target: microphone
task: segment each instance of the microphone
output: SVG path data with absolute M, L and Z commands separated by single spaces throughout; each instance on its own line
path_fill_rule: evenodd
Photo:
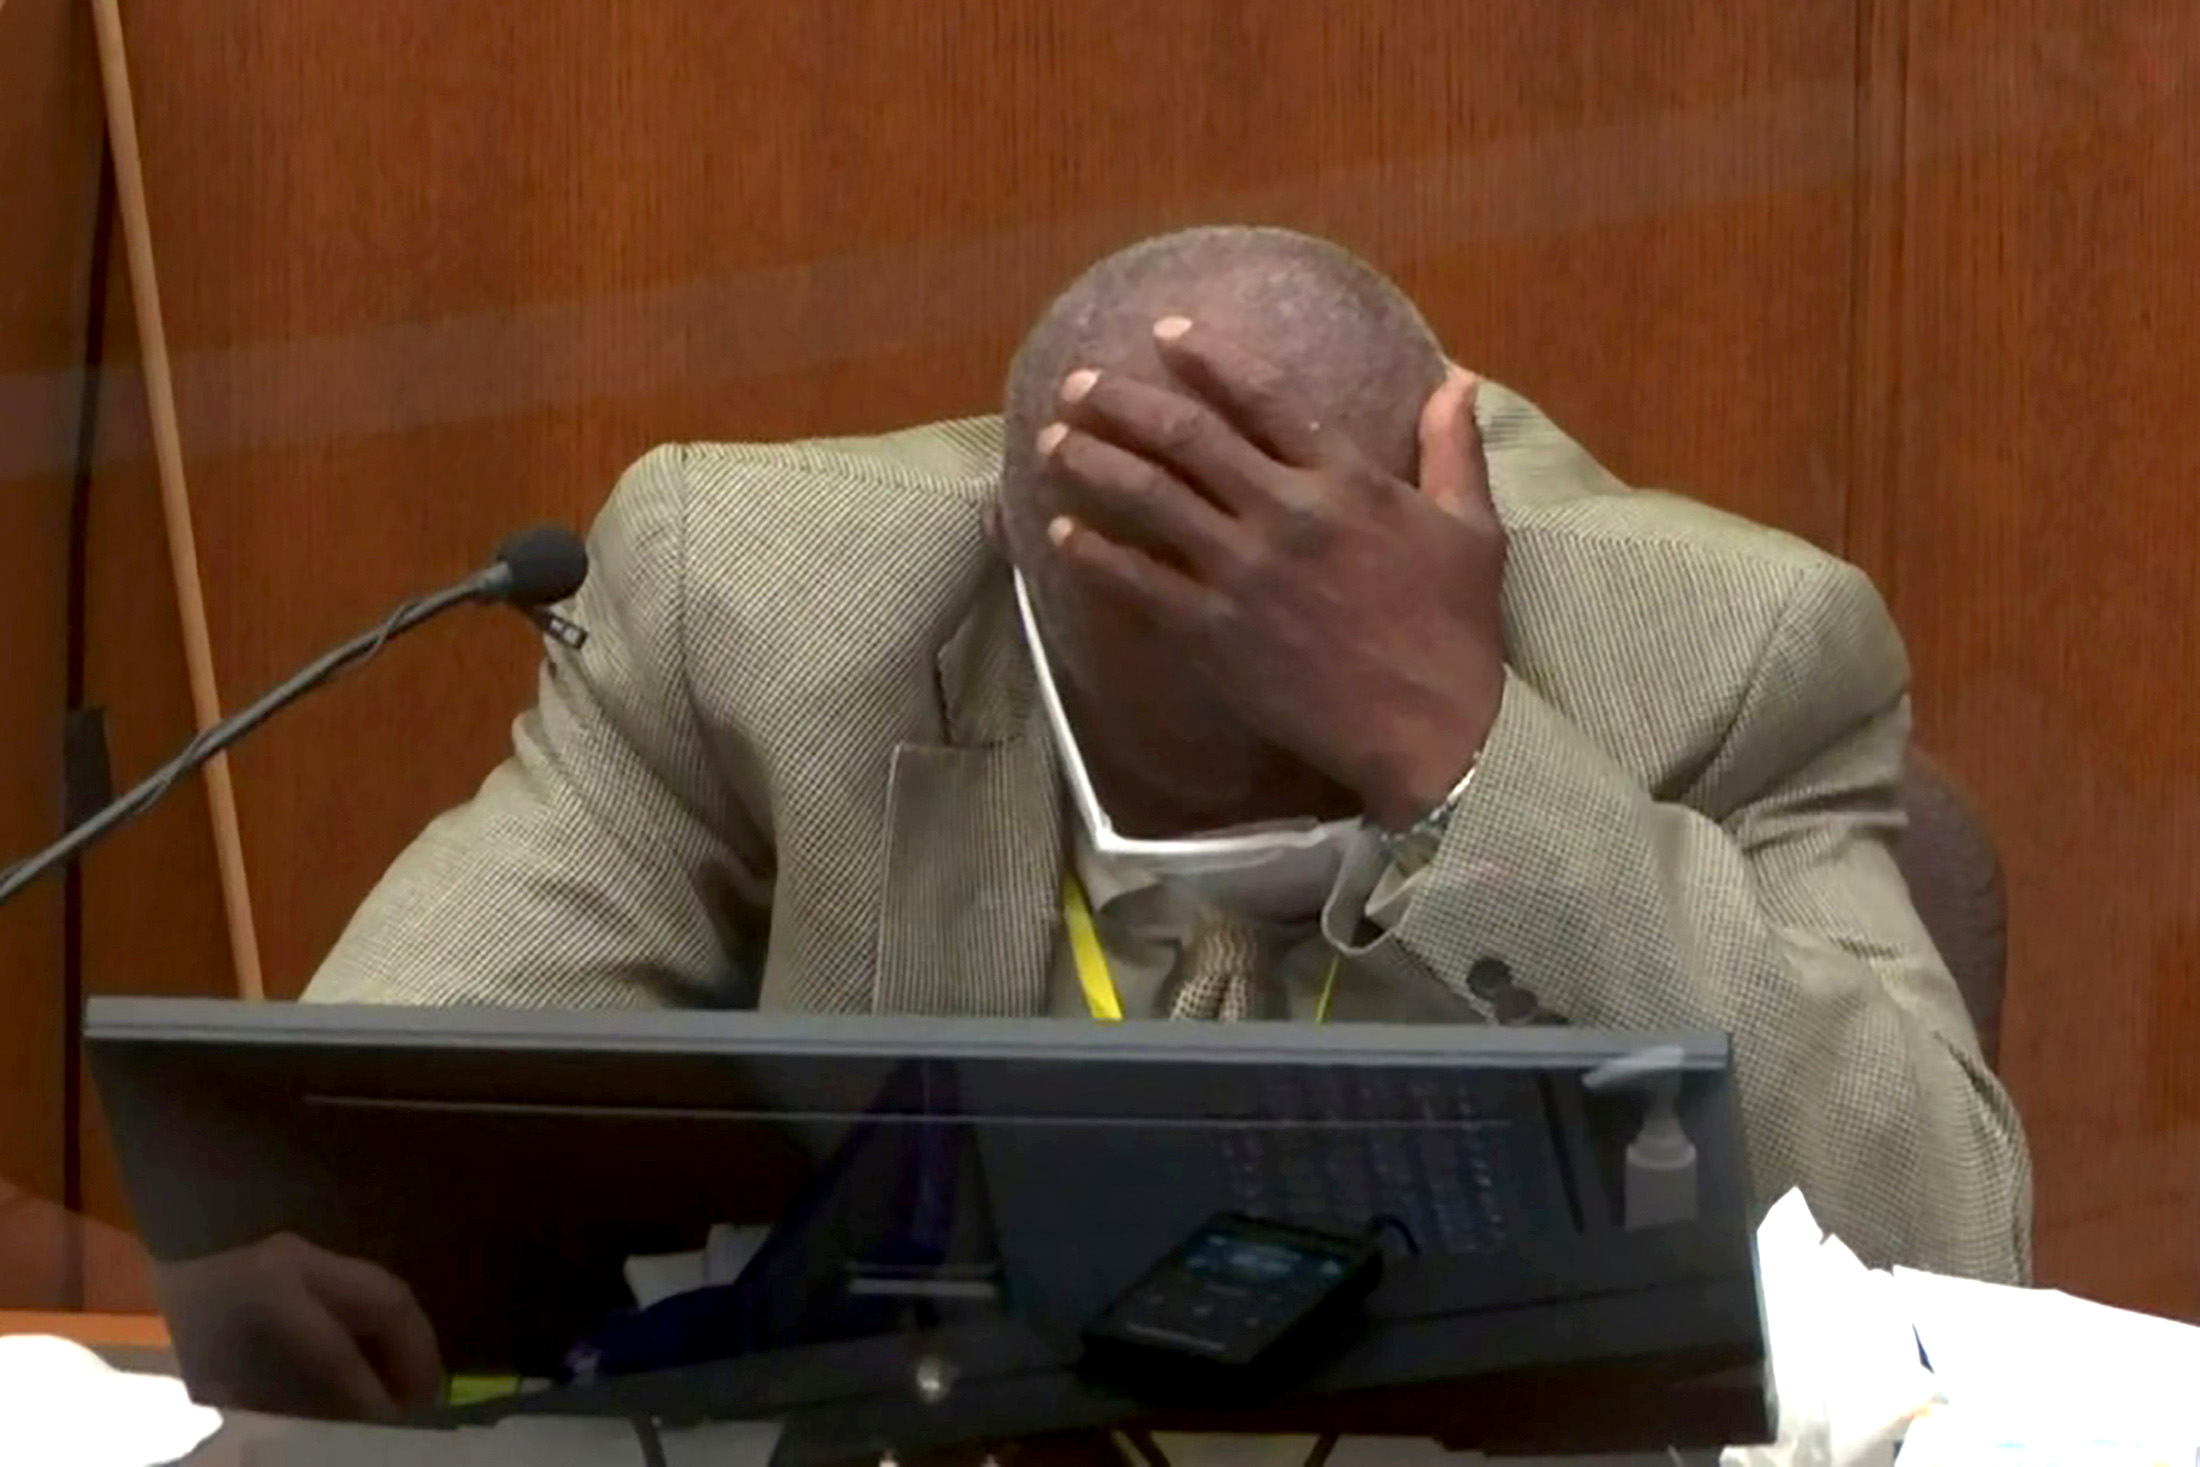
M 550 636 L 575 649 L 586 643 L 587 632 L 548 608 L 577 592 L 588 574 L 588 553 L 579 538 L 562 527 L 544 525 L 521 531 L 504 542 L 491 565 L 447 588 L 402 604 L 378 626 L 331 650 L 239 712 L 204 729 L 152 775 L 47 848 L 0 872 L 0 905 L 158 802 L 176 783 L 298 699 L 380 652 L 392 639 L 460 605 L 507 605 L 519 611 Z
M 525 609 L 538 609 L 572 596 L 584 582 L 589 568 L 586 548 L 578 537 L 558 525 L 540 525 L 518 532 L 500 546 L 493 564 L 472 579 L 478 586 L 475 599 L 510 604 Z

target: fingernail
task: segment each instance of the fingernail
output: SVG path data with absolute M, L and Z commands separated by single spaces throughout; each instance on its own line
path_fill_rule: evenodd
M 1037 436 L 1036 445 L 1039 454 L 1044 457 L 1052 455 L 1065 438 L 1068 430 L 1064 424 L 1053 423 L 1042 429 Z
M 1098 373 L 1090 369 L 1077 369 L 1065 378 L 1061 388 L 1061 397 L 1064 402 L 1076 403 L 1089 393 L 1098 380 Z
M 1051 543 L 1058 547 L 1065 543 L 1072 533 L 1074 528 L 1073 522 L 1067 516 L 1057 516 L 1050 521 L 1047 527 L 1047 536 Z
M 1192 323 L 1190 319 L 1181 315 L 1169 315 L 1158 320 L 1153 329 L 1155 337 L 1163 341 L 1175 341 L 1191 329 Z

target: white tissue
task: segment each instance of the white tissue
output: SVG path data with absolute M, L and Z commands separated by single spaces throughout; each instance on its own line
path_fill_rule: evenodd
M 1893 1273 L 1947 1402 L 1915 1426 L 1900 1458 L 1904 1465 L 2003 1459 L 2102 1464 L 2200 1461 L 2200 1328 L 2095 1303 L 2056 1290 L 2015 1288 L 1899 1269 Z
M 671 1254 L 630 1256 L 624 1263 L 624 1276 L 638 1307 L 647 1308 L 673 1296 L 735 1281 L 769 1238 L 769 1227 L 719 1224 L 710 1228 L 704 1249 Z
M 731 1283 L 737 1280 L 769 1239 L 771 1229 L 767 1227 L 718 1224 L 709 1231 L 704 1252 L 704 1274 L 706 1283 L 713 1286 Z
M 0 1336 L 0 1464 L 65 1464 L 69 1467 L 143 1467 L 175 1461 L 194 1451 L 223 1425 L 219 1412 L 192 1403 L 181 1380 L 116 1371 L 86 1347 L 61 1338 L 42 1335 Z
M 1999 1422 L 1991 1411 L 1948 1405 L 1933 1408 L 1911 1426 L 1898 1460 L 1899 1467 L 1995 1467 L 2001 1463 L 2029 1467 L 2188 1467 L 2200 1457 L 2193 1437 L 2152 1437 L 2144 1431 L 2127 1431 L 2110 1421 L 2091 1427 L 2076 1423 L 2064 1426 Z
M 1774 1205 L 1758 1229 L 1757 1243 L 1769 1357 L 1778 1400 L 1778 1438 L 1772 1445 L 1730 1448 L 1722 1456 L 1723 1467 L 1891 1467 L 1897 1445 L 1910 1422 L 1936 1400 L 1936 1382 L 1922 1364 L 1904 1303 L 1888 1274 L 1866 1269 L 1845 1244 L 1824 1234 L 1798 1191 L 1791 1190 Z
M 624 1261 L 623 1274 L 637 1307 L 646 1309 L 668 1298 L 703 1288 L 705 1273 L 705 1254 L 699 1250 L 680 1253 L 630 1256 Z

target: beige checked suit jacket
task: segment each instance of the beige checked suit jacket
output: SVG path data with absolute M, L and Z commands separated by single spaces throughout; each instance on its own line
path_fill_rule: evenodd
M 980 509 L 996 488 L 1000 425 L 982 418 L 865 440 L 661 447 L 628 471 L 591 534 L 592 575 L 570 611 L 593 635 L 581 652 L 553 648 L 512 753 L 470 803 L 434 821 L 373 892 L 309 988 L 309 1000 L 597 1006 L 739 1002 L 822 1011 L 1024 1016 L 1044 1010 L 1065 851 L 1063 795 L 1003 568 L 981 538 Z M 1731 1030 L 1759 1202 L 1800 1183 L 1820 1219 L 1866 1257 L 2007 1280 L 2028 1272 L 2030 1180 L 2022 1133 L 1890 856 L 1908 721 L 1906 655 L 1867 578 L 1801 542 L 1678 498 L 1627 490 L 1523 399 L 1491 386 L 1481 401 L 1493 486 L 1512 547 L 1504 593 L 1511 677 L 1476 779 L 1401 919 L 1370 943 L 1345 919 L 1361 894 L 1340 889 L 1329 928 L 1359 984 L 1446 984 L 1487 1019 L 1493 1004 L 1466 983 L 1476 960 L 1498 956 L 1543 1006 L 1578 1024 Z

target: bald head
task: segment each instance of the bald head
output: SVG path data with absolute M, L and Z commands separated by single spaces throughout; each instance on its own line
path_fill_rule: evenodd
M 1349 437 L 1374 463 L 1403 479 L 1418 480 L 1418 417 L 1446 374 L 1444 355 L 1420 313 L 1394 285 L 1345 249 L 1304 235 L 1271 228 L 1223 227 L 1190 230 L 1143 241 L 1092 266 L 1049 306 L 1016 356 L 1007 385 L 1001 518 L 1008 553 L 1025 574 L 1043 630 L 1047 662 L 1104 805 L 1121 829 L 1156 837 L 1262 819 L 1350 814 L 1350 794 L 1248 726 L 1175 640 L 1142 613 L 1062 573 L 1044 527 L 1071 490 L 1035 447 L 1038 433 L 1056 419 L 1063 378 L 1082 367 L 1178 388 L 1157 349 L 1152 328 L 1166 315 L 1188 316 L 1287 373 L 1326 427 Z
M 1034 437 L 1053 417 L 1062 378 L 1079 367 L 1130 372 L 1157 382 L 1168 380 L 1152 339 L 1152 324 L 1163 315 L 1185 315 L 1220 328 L 1246 347 L 1292 374 L 1326 416 L 1376 462 L 1405 478 L 1416 477 L 1418 414 L 1445 374 L 1444 354 L 1420 312 L 1399 289 L 1367 263 L 1336 244 L 1285 229 L 1216 225 L 1153 237 L 1103 259 L 1074 281 L 1043 313 L 1014 359 L 1006 388 L 1004 481 L 1012 513 L 1036 482 Z

